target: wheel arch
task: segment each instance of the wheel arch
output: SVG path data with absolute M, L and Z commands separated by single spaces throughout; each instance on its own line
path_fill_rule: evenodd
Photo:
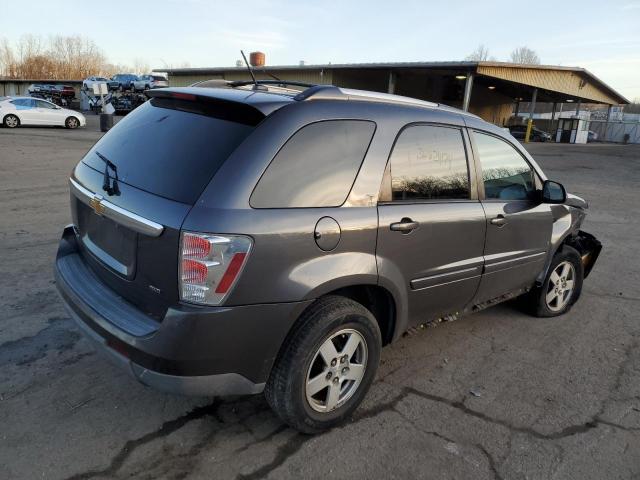
M 2 123 L 4 126 L 5 119 L 10 116 L 13 116 L 17 118 L 18 120 L 18 126 L 22 125 L 22 120 L 17 112 L 9 111 L 11 112 L 6 113 L 2 118 Z
M 554 220 L 549 249 L 544 267 L 536 278 L 536 285 L 541 285 L 544 281 L 547 272 L 555 255 L 566 245 L 573 246 L 576 244 L 576 239 L 580 231 L 580 227 L 586 214 L 583 210 L 573 207 L 562 205 L 553 206 L 552 214 L 554 215 Z

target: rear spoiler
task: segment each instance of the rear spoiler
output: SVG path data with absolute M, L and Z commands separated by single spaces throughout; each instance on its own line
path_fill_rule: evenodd
M 254 126 L 258 124 L 265 118 L 265 114 L 250 104 L 228 100 L 207 95 L 199 95 L 194 93 L 188 92 L 175 91 L 170 89 L 155 89 L 145 91 L 146 96 L 152 100 L 154 106 L 182 111 L 209 116 L 238 123 Z

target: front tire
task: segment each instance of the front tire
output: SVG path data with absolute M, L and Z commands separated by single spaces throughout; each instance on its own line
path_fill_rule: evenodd
M 550 265 L 542 285 L 532 290 L 529 295 L 529 307 L 534 315 L 540 317 L 549 317 L 558 316 L 568 312 L 580 297 L 583 281 L 583 267 L 580 255 L 574 248 L 565 245 L 555 255 Z
M 265 396 L 272 409 L 284 422 L 303 433 L 312 434 L 328 429 L 342 422 L 353 413 L 362 401 L 373 381 L 379 364 L 382 342 L 378 323 L 370 311 L 360 304 L 348 298 L 337 296 L 328 296 L 320 299 L 304 312 L 277 359 L 265 388 Z
M 15 128 L 19 126 L 20 125 L 20 121 L 18 117 L 12 114 L 9 114 L 4 117 L 3 123 L 5 127 L 10 128 Z
M 79 128 L 80 124 L 79 120 L 75 117 L 70 117 L 66 119 L 65 123 L 65 127 L 69 129 L 74 129 Z

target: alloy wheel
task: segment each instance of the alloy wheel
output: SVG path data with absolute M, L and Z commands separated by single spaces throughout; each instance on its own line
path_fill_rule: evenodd
M 367 367 L 367 346 L 364 337 L 357 331 L 353 329 L 343 329 L 333 334 L 323 342 L 314 356 L 306 375 L 305 388 L 306 399 L 310 407 L 315 411 L 324 413 L 332 411 L 339 407 L 352 397 L 361 383 Z
M 561 310 L 567 305 L 571 298 L 574 290 L 575 278 L 575 269 L 572 263 L 568 261 L 563 261 L 555 267 L 550 276 L 546 297 L 546 306 L 552 311 L 556 312 Z
M 18 121 L 17 117 L 10 115 L 5 119 L 5 123 L 7 127 L 12 128 L 17 127 L 19 122 Z

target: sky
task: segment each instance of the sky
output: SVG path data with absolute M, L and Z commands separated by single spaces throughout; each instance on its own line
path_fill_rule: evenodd
M 461 60 L 482 43 L 496 59 L 506 61 L 514 48 L 525 45 L 537 52 L 543 64 L 584 67 L 630 100 L 640 98 L 640 0 L 524 1 L 420 1 L 408 0 L 378 1 L 234 0 L 154 0 L 150 2 L 111 0 L 102 3 L 70 0 L 55 2 L 55 11 L 51 12 L 52 0 L 29 0 L 27 10 L 24 3 L 11 0 L 0 0 L 0 16 L 3 20 L 0 35 L 12 41 L 24 34 L 47 36 L 54 34 L 87 36 L 97 44 L 112 63 L 133 65 L 136 60 L 153 68 L 189 66 L 194 67 L 233 66 L 240 57 L 239 49 L 264 51 L 268 65 L 296 65 L 302 60 L 307 64 L 376 62 Z

